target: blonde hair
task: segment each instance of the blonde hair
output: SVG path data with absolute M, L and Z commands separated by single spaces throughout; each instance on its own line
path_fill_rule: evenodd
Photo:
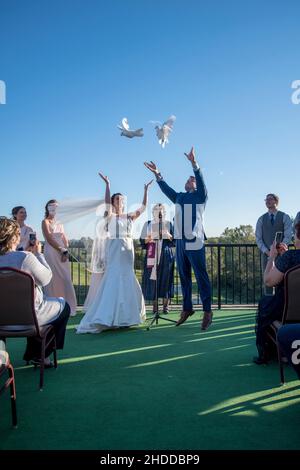
M 19 237 L 20 235 L 20 229 L 19 224 L 15 221 L 6 217 L 0 217 L 0 256 L 3 255 L 12 248 L 13 243 L 15 242 L 15 238 Z

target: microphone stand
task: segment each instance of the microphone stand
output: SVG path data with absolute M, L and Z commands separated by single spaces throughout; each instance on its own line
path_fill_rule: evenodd
M 176 320 L 173 320 L 169 318 L 164 317 L 159 314 L 158 297 L 158 287 L 159 269 L 158 250 L 159 246 L 159 242 L 163 243 L 162 230 L 162 213 L 160 209 L 159 214 L 158 235 L 158 239 L 155 240 L 155 261 L 156 259 L 155 266 L 156 270 L 155 289 L 155 299 L 156 311 L 155 311 L 151 320 L 146 330 L 150 330 L 151 326 L 155 323 L 158 324 L 158 320 L 161 319 L 174 323 L 176 323 Z M 161 256 L 163 256 L 162 254 L 161 252 Z

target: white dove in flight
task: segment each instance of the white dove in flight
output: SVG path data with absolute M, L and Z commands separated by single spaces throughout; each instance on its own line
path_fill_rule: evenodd
M 162 125 L 160 122 L 154 121 L 150 122 L 160 124 L 155 126 L 156 134 L 158 138 L 159 142 L 163 149 L 165 146 L 165 144 L 169 142 L 168 137 L 170 133 L 173 129 L 173 125 L 176 119 L 176 116 L 172 115 L 167 119 L 169 120 L 165 121 Z
M 143 137 L 143 130 L 142 128 L 135 130 L 130 130 L 127 118 L 123 118 L 122 120 L 122 124 L 117 126 L 122 132 L 121 131 L 121 136 L 125 136 L 129 138 L 138 137 Z

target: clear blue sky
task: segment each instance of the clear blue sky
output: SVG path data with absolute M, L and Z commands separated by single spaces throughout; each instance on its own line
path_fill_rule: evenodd
M 28 223 L 39 229 L 45 202 L 51 198 L 103 196 L 104 186 L 96 174 L 100 169 L 111 178 L 113 192 L 119 191 L 127 195 L 129 204 L 141 201 L 144 183 L 151 176 L 143 165 L 144 160 L 154 160 L 171 186 L 180 191 L 191 171 L 183 153 L 194 145 L 204 173 L 209 195 L 205 218 L 206 231 L 209 236 L 218 235 L 226 228 L 249 223 L 253 225 L 265 209 L 264 198 L 267 192 L 277 192 L 281 199 L 280 208 L 293 216 L 300 210 L 299 193 L 300 160 L 299 154 L 300 106 L 291 103 L 291 83 L 300 78 L 299 46 L 300 42 L 300 2 L 296 0 L 233 1 L 227 0 L 206 1 L 202 0 L 105 0 L 0 0 L 0 79 L 5 81 L 7 89 L 7 104 L 0 105 L 1 215 L 8 215 L 13 205 L 24 205 L 28 212 Z M 173 113 L 178 117 L 169 144 L 163 151 L 159 146 L 150 120 L 163 120 Z M 125 115 L 133 127 L 144 127 L 145 138 L 131 140 L 120 137 L 116 125 Z M 150 202 L 167 201 L 156 185 L 151 188 Z

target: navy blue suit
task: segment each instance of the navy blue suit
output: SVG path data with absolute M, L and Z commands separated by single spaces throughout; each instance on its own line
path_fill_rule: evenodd
M 202 216 L 207 199 L 207 193 L 202 174 L 199 168 L 194 171 L 196 180 L 197 190 L 192 192 L 177 192 L 173 189 L 163 180 L 157 181 L 164 194 L 176 205 L 175 220 L 176 257 L 183 296 L 183 310 L 191 312 L 193 308 L 192 303 L 192 278 L 191 269 L 193 268 L 199 290 L 204 312 L 211 312 L 211 287 L 209 278 L 207 273 L 206 266 L 204 239 L 205 238 L 202 221 Z

